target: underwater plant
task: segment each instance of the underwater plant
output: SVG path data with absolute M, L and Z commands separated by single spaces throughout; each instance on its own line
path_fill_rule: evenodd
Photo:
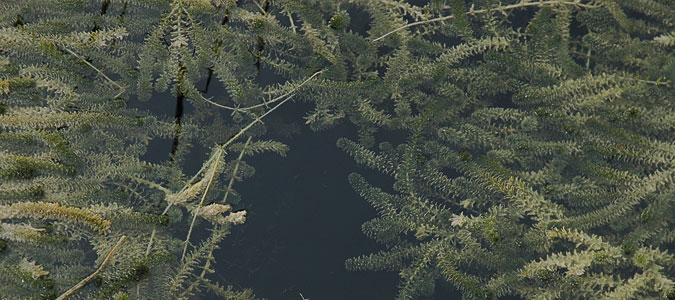
M 96 0 L 7 0 L 0 5 L 0 299 L 188 299 L 213 296 L 226 299 L 254 299 L 253 291 L 222 284 L 214 279 L 216 259 L 213 254 L 234 226 L 246 222 L 245 197 L 236 191 L 237 184 L 256 172 L 245 159 L 261 152 L 287 153 L 287 145 L 267 138 L 266 118 L 293 99 L 313 106 L 303 117 L 307 126 L 318 132 L 346 122 L 357 128 L 358 139 L 339 139 L 336 144 L 358 162 L 393 178 L 393 186 L 379 186 L 357 172 L 347 178 L 354 188 L 380 215 L 362 225 L 364 234 L 382 244 L 382 251 L 346 260 L 348 270 L 396 271 L 401 277 L 397 299 L 425 299 L 439 289 L 457 291 L 466 299 L 662 299 L 675 297 L 675 257 L 669 251 L 674 245 L 675 100 L 675 2 L 668 0 L 441 0 L 419 1 L 375 0 Z M 171 142 L 170 155 L 158 161 L 149 154 L 157 141 Z M 257 80 L 262 72 L 276 77 L 277 85 Z M 166 116 L 161 109 L 174 107 L 175 116 Z M 213 85 L 225 90 L 222 95 L 212 95 Z M 196 156 L 203 160 L 200 168 L 190 161 Z

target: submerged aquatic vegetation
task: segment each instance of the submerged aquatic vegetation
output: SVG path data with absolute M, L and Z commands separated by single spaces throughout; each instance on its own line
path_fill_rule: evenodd
M 675 2 L 654 0 L 446 1 L 411 2 L 382 0 L 328 1 L 200 1 L 189 0 L 63 1 L 26 0 L 0 3 L 0 258 L 0 294 L 3 298 L 186 299 L 208 294 L 228 299 L 253 299 L 252 291 L 223 287 L 211 278 L 216 260 L 212 252 L 225 241 L 231 226 L 245 222 L 246 211 L 236 208 L 243 197 L 234 191 L 238 182 L 254 174 L 245 157 L 265 151 L 283 154 L 289 149 L 282 143 L 265 139 L 265 117 L 295 98 L 314 105 L 303 118 L 313 130 L 327 130 L 344 121 L 358 127 L 358 140 L 340 139 L 337 144 L 358 162 L 394 178 L 393 190 L 374 186 L 357 173 L 347 179 L 380 214 L 363 225 L 363 232 L 383 245 L 383 251 L 347 260 L 350 270 L 389 270 L 401 275 L 398 299 L 423 299 L 438 289 L 458 290 L 467 299 L 496 299 L 509 296 L 525 299 L 659 299 L 674 294 L 673 224 L 675 160 L 673 103 Z M 174 140 L 170 157 L 166 162 L 147 161 L 148 144 L 159 139 Z M 200 169 L 192 172 L 187 161 L 194 144 L 212 151 Z M 152 108 L 177 107 L 174 119 L 132 107 L 147 100 Z M 276 75 L 283 84 L 265 85 L 254 80 L 262 71 Z M 221 86 L 226 94 L 213 97 L 207 93 L 211 84 Z M 187 105 L 195 112 L 182 114 Z

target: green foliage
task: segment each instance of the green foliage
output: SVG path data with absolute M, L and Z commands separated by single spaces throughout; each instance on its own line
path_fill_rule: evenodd
M 270 150 L 284 155 L 288 147 L 274 140 L 251 141 L 244 147 L 233 141 L 245 134 L 250 138 L 263 132 L 261 116 L 272 111 L 270 106 L 285 102 L 297 91 L 299 79 L 306 79 L 317 69 L 295 72 L 296 66 L 283 60 L 307 57 L 284 50 L 301 43 L 285 44 L 289 35 L 250 3 L 241 7 L 229 1 L 212 4 L 206 1 L 93 1 L 43 1 L 38 2 L 4 1 L 1 7 L 0 51 L 0 231 L 3 248 L 0 267 L 7 270 L 0 279 L 0 297 L 66 297 L 116 299 L 191 297 L 211 291 L 235 299 L 253 299 L 253 294 L 222 287 L 206 276 L 215 262 L 212 253 L 229 231 L 228 227 L 245 222 L 245 211 L 232 211 L 233 182 L 251 176 L 254 170 L 239 157 L 230 165 L 228 151 L 250 155 Z M 150 140 L 172 137 L 176 132 L 173 123 L 149 112 L 126 107 L 126 102 L 148 96 L 154 90 L 169 90 L 178 97 L 184 97 L 197 108 L 196 113 L 185 117 L 181 127 L 175 164 L 146 162 L 142 160 Z M 194 141 L 219 150 L 191 180 L 184 172 L 181 161 Z M 250 79 L 256 75 L 255 60 L 284 74 L 293 74 L 288 84 L 279 86 L 258 86 Z M 208 247 L 193 248 L 189 237 L 176 237 L 166 226 L 183 226 L 196 230 L 217 225 Z M 231 92 L 225 99 L 207 100 L 195 86 L 208 73 Z M 44 272 L 29 289 L 12 283 L 26 281 L 17 265 L 24 257 Z M 262 39 L 269 47 L 252 56 L 246 41 Z M 226 120 L 209 108 L 214 105 L 234 109 L 234 117 Z M 169 221 L 169 211 L 191 216 L 192 221 L 180 218 Z M 206 225 L 194 226 L 196 217 L 208 221 Z M 121 236 L 127 236 L 121 248 L 114 247 Z M 181 248 L 189 260 L 176 262 L 181 255 Z M 242 27 L 260 21 L 260 26 Z M 44 278 L 50 285 L 37 284 Z M 271 26 L 267 33 L 259 27 Z M 223 20 L 230 19 L 229 29 Z M 224 128 L 216 133 L 211 128 Z
M 420 7 L 416 1 L 212 1 L 200 0 L 104 1 L 11 0 L 0 3 L 0 273 L 0 297 L 51 299 L 61 296 L 83 299 L 190 299 L 210 293 L 226 299 L 255 299 L 251 291 L 222 286 L 211 278 L 216 260 L 212 252 L 225 240 L 232 226 L 245 222 L 246 211 L 233 209 L 239 200 L 235 184 L 255 172 L 243 158 L 268 150 L 284 156 L 288 146 L 265 138 L 265 117 L 293 97 L 314 105 L 304 118 L 311 129 L 322 130 L 347 121 L 357 127 L 358 141 L 342 138 L 336 144 L 360 163 L 394 178 L 393 190 L 373 186 L 358 173 L 348 176 L 353 187 L 380 215 L 362 225 L 363 233 L 384 245 L 382 251 L 347 260 L 350 270 L 388 270 L 400 274 L 398 299 L 424 298 L 449 285 L 466 299 L 496 299 L 507 296 L 529 299 L 590 299 L 673 298 L 675 272 L 674 243 L 675 112 L 674 2 L 649 0 L 432 1 Z M 137 100 L 151 101 L 150 106 L 172 106 L 185 100 L 195 111 L 175 120 L 126 106 Z M 169 162 L 152 163 L 143 160 L 151 140 L 174 138 L 175 150 Z M 193 149 L 213 149 L 198 172 L 186 175 L 185 160 Z M 261 72 L 271 72 L 283 83 L 271 86 L 255 80 Z M 207 92 L 212 81 L 225 89 L 225 94 L 211 97 Z M 207 231 L 203 240 L 196 242 L 194 231 Z
M 494 299 L 508 295 L 531 299 L 653 299 L 666 296 L 675 284 L 673 258 L 665 249 L 673 249 L 673 239 L 657 237 L 673 230 L 672 219 L 657 211 L 673 213 L 674 139 L 673 74 L 669 68 L 675 59 L 667 37 L 675 25 L 670 20 L 675 8 L 671 2 L 643 1 L 509 1 L 491 5 L 484 1 L 454 1 L 444 8 L 407 6 L 392 0 L 377 13 L 392 15 L 387 5 L 395 3 L 412 16 L 428 14 L 397 29 L 390 22 L 376 17 L 371 24 L 379 53 L 385 60 L 383 82 L 375 89 L 352 90 L 361 100 L 341 113 L 372 132 L 404 129 L 409 133 L 406 142 L 377 151 L 371 146 L 379 141 L 389 142 L 383 133 L 379 139 L 341 140 L 337 143 L 359 163 L 394 177 L 396 194 L 384 193 L 356 174 L 349 177 L 354 189 L 377 209 L 379 217 L 364 224 L 363 232 L 389 249 L 349 260 L 348 267 L 359 270 L 398 270 L 401 280 L 399 299 L 418 298 L 440 281 L 448 282 L 467 299 Z

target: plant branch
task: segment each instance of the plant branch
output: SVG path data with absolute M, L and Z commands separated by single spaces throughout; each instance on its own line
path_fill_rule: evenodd
M 199 213 L 200 208 L 202 207 L 206 197 L 210 189 L 212 183 L 217 174 L 221 157 L 224 153 L 223 147 L 219 147 L 214 154 L 215 160 L 209 171 L 204 175 L 209 177 L 207 184 L 202 194 L 202 196 L 198 205 L 195 209 L 193 213 L 193 217 L 188 231 L 186 239 L 184 243 L 184 247 L 180 261 L 184 260 L 192 231 L 195 223 L 196 222 L 196 218 Z
M 495 11 L 503 13 L 508 10 L 534 6 L 557 5 L 569 5 L 586 8 L 595 8 L 596 6 L 581 3 L 581 0 L 565 1 L 557 0 L 530 2 L 526 2 L 526 0 L 521 0 L 520 3 L 505 6 L 501 6 L 491 9 L 483 9 L 475 10 L 473 4 L 466 14 L 471 15 L 486 13 Z M 402 30 L 416 26 L 430 23 L 446 21 L 454 18 L 454 15 L 450 15 L 427 20 L 410 23 L 395 29 L 373 40 L 374 43 L 392 34 Z
M 89 281 L 99 274 L 107 264 L 113 255 L 120 247 L 124 240 L 127 237 L 123 235 L 118 241 L 115 246 L 111 249 L 107 255 L 104 260 L 98 268 L 98 269 L 71 288 L 55 299 L 58 300 L 63 300 L 70 296 L 85 285 Z
M 288 92 L 273 99 L 268 101 L 263 101 L 263 103 L 243 108 L 227 106 L 225 105 L 219 104 L 203 96 L 198 93 L 196 95 L 202 100 L 215 106 L 226 109 L 231 110 L 235 112 L 246 112 L 253 109 L 264 106 L 268 106 L 270 104 L 278 101 L 290 95 L 315 77 L 324 72 L 322 70 L 317 72 L 316 72 L 301 83 L 299 85 Z
M 78 58 L 86 64 L 95 70 L 95 71 L 109 82 L 115 86 L 120 90 L 119 93 L 114 96 L 115 99 L 125 92 L 126 88 L 120 85 L 116 82 L 111 79 L 106 75 L 99 69 L 79 55 L 66 47 L 64 47 L 65 50 L 72 55 Z

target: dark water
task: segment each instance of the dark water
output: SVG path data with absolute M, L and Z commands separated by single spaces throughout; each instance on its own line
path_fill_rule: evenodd
M 364 200 L 355 193 L 347 181 L 347 174 L 360 170 L 352 158 L 335 146 L 338 137 L 354 137 L 355 129 L 345 125 L 316 133 L 308 129 L 301 118 L 309 107 L 301 103 L 289 103 L 277 114 L 288 122 L 299 124 L 299 134 L 284 141 L 291 149 L 286 157 L 270 154 L 259 155 L 248 161 L 256 168 L 256 175 L 244 181 L 238 188 L 244 205 L 250 214 L 246 224 L 235 229 L 228 242 L 215 254 L 221 263 L 218 272 L 238 286 L 252 288 L 258 296 L 270 299 L 301 299 L 299 293 L 310 299 L 393 299 L 396 293 L 397 275 L 392 273 L 348 272 L 344 266 L 345 259 L 378 250 L 379 246 L 361 233 L 361 224 L 376 215 L 375 210 Z

